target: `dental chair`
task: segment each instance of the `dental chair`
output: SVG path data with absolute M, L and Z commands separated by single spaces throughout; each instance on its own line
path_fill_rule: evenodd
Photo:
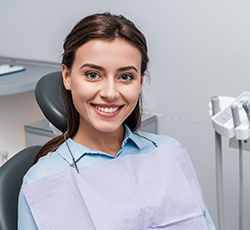
M 39 150 L 41 146 L 31 146 L 21 151 L 16 154 L 4 164 L 0 168 L 0 230 L 17 230 L 17 217 L 18 197 L 20 188 L 22 183 L 22 179 L 25 174 L 32 165 L 35 157 Z
M 35 94 L 36 100 L 45 117 L 58 129 L 64 133 L 67 129 L 67 118 L 66 111 L 63 105 L 62 97 L 60 89 L 62 82 L 62 75 L 60 71 L 56 72 L 50 73 L 42 77 L 38 82 L 35 89 Z
M 33 165 L 34 159 L 38 152 L 41 146 L 32 146 L 24 149 L 16 154 L 0 167 L 0 230 L 17 230 L 17 223 L 18 197 L 22 182 L 22 178 L 31 166 Z M 62 103 L 62 99 L 60 93 L 58 89 L 61 82 L 61 72 L 53 72 L 42 77 L 38 82 L 36 86 L 35 93 L 36 98 L 37 102 L 45 117 L 58 129 L 63 132 L 65 132 L 67 127 L 66 115 L 66 111 Z

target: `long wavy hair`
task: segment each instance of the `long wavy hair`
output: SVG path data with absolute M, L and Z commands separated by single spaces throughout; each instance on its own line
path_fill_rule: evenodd
M 120 38 L 125 40 L 140 51 L 142 59 L 141 64 L 141 73 L 145 75 L 148 65 L 149 60 L 147 52 L 148 52 L 146 39 L 142 32 L 137 28 L 133 22 L 121 15 L 116 15 L 109 13 L 96 13 L 98 14 L 93 14 L 84 18 L 76 24 L 66 38 L 63 46 L 64 50 L 62 57 L 62 64 L 66 66 L 71 71 L 75 58 L 75 54 L 78 48 L 92 39 L 103 39 L 111 41 L 116 38 Z M 66 90 L 62 82 L 61 83 L 61 89 L 64 102 L 67 113 L 67 131 L 65 134 L 65 138 L 72 137 L 77 133 L 79 126 L 79 114 L 75 108 L 73 103 L 71 91 Z M 142 102 L 141 96 L 140 94 L 136 107 L 124 122 L 132 131 L 137 130 L 141 124 Z M 49 152 L 54 151 L 64 142 L 64 135 L 60 135 L 45 144 L 41 149 L 35 159 L 36 163 L 39 158 L 45 155 Z

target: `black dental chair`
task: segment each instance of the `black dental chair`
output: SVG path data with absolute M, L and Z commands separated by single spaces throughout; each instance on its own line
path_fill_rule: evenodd
M 67 131 L 67 120 L 66 111 L 63 105 L 62 97 L 60 89 L 62 82 L 62 75 L 60 71 L 56 72 L 50 73 L 42 77 L 38 82 L 36 86 L 35 92 L 36 100 L 45 117 L 58 129 L 63 132 Z
M 0 230 L 17 230 L 17 216 L 18 196 L 20 188 L 22 183 L 22 179 L 25 174 L 32 165 L 34 161 L 34 159 L 40 148 L 40 146 L 33 146 L 25 149 L 21 151 L 16 154 L 4 164 L 0 168 Z
M 17 216 L 18 200 L 18 196 L 22 182 L 22 178 L 31 166 L 33 165 L 34 159 L 39 150 L 41 146 L 32 146 L 24 149 L 16 154 L 3 165 L 0 168 L 0 230 L 17 230 Z M 61 83 L 61 72 L 53 72 L 42 77 L 38 82 L 36 86 L 35 93 L 36 98 L 37 102 L 45 117 L 57 128 L 63 132 L 65 132 L 67 127 L 66 112 L 63 106 L 62 100 L 59 90 L 59 86 Z

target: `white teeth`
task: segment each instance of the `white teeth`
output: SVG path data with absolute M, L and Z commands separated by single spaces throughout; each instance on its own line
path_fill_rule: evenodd
M 120 108 L 118 107 L 113 107 L 109 108 L 105 107 L 95 106 L 99 111 L 106 113 L 112 113 L 118 110 Z

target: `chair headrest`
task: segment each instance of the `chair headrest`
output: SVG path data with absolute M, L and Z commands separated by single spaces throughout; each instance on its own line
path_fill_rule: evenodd
M 61 71 L 56 71 L 58 72 L 53 72 L 46 75 L 41 78 L 38 82 L 35 89 L 35 94 L 36 100 L 45 117 L 58 129 L 64 133 L 67 129 L 67 115 L 66 110 L 64 106 L 61 93 L 62 75 Z

